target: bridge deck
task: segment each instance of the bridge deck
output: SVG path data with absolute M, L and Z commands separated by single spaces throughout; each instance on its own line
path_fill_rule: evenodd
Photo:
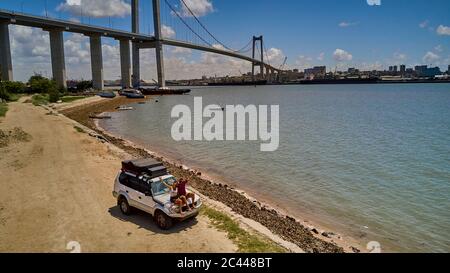
M 52 29 L 61 29 L 64 31 L 90 35 L 97 35 L 119 39 L 126 39 L 144 42 L 154 41 L 154 36 L 140 34 L 108 28 L 88 25 L 70 21 L 50 18 L 39 16 L 31 15 L 9 11 L 4 10 L 0 10 L 0 20 L 7 21 L 12 24 L 40 28 L 47 30 Z
M 119 40 L 124 39 L 130 40 L 141 44 L 141 48 L 155 48 L 155 37 L 147 35 L 140 34 L 103 27 L 88 25 L 70 21 L 20 13 L 0 9 L 0 20 L 6 21 L 12 24 L 40 28 L 45 30 L 58 29 L 68 32 L 78 33 L 88 35 L 97 35 L 114 38 Z M 161 42 L 165 45 L 187 48 L 214 53 L 240 59 L 260 65 L 262 61 L 234 52 L 207 46 L 198 45 L 187 42 L 170 39 L 163 39 Z M 262 64 L 278 72 L 279 70 L 265 63 Z

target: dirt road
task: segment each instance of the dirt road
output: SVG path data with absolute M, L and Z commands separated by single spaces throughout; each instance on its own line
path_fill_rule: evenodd
M 0 252 L 68 252 L 67 247 L 69 242 L 74 241 L 80 244 L 82 252 L 233 252 L 237 249 L 224 233 L 210 227 L 209 219 L 201 216 L 194 220 L 178 225 L 169 232 L 163 232 L 158 229 L 149 215 L 141 213 L 128 217 L 122 216 L 111 193 L 114 179 L 122 161 L 127 155 L 84 134 L 76 131 L 70 120 L 61 116 L 51 115 L 43 108 L 19 102 L 10 104 L 6 118 L 0 119 L 0 129 L 7 130 L 19 127 L 33 138 L 28 142 L 11 144 L 5 148 L 0 148 Z

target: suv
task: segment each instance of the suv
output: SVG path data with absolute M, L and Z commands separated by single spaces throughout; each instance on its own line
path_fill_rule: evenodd
M 195 195 L 193 210 L 188 213 L 187 206 L 183 207 L 183 213 L 180 213 L 179 207 L 170 201 L 170 190 L 161 182 L 161 178 L 167 184 L 171 185 L 176 182 L 176 178 L 168 173 L 161 163 L 153 160 L 144 159 L 133 161 L 124 161 L 122 164 L 123 168 L 116 178 L 114 187 L 113 196 L 117 199 L 119 208 L 124 215 L 130 215 L 133 209 L 139 209 L 152 215 L 156 223 L 161 229 L 166 230 L 170 229 L 176 221 L 183 221 L 197 216 L 202 203 L 199 197 Z M 188 200 L 189 205 L 192 205 L 191 200 Z

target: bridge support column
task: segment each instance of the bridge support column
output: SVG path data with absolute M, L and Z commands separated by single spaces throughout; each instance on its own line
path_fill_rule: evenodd
M 104 88 L 104 82 L 103 65 L 102 50 L 101 37 L 97 35 L 93 36 L 90 36 L 90 41 L 91 61 L 91 65 L 93 85 L 93 88 L 97 90 L 103 90 Z
M 133 66 L 132 83 L 134 88 L 139 88 L 140 86 L 140 51 L 137 43 L 133 42 L 132 45 L 132 58 Z M 132 17 L 132 32 L 135 33 L 139 33 L 140 29 L 139 24 L 139 0 L 133 0 L 131 1 Z
M 67 80 L 65 62 L 64 46 L 63 31 L 61 30 L 50 30 L 49 33 L 50 38 L 51 56 L 52 67 L 53 79 L 57 82 L 58 87 L 63 88 L 67 88 Z
M 13 79 L 13 71 L 11 53 L 10 43 L 9 30 L 9 24 L 5 22 L 0 22 L 0 63 L 1 71 L 0 69 L 1 76 L 1 80 L 8 81 L 12 81 Z
M 266 73 L 265 77 L 268 82 L 270 83 L 271 81 L 271 70 L 269 66 L 267 66 L 265 67 Z
M 120 50 L 121 68 L 122 88 L 131 88 L 131 72 L 130 45 L 130 41 L 128 40 L 120 40 Z
M 161 29 L 160 6 L 160 0 L 153 0 L 153 10 L 155 41 L 156 39 L 156 48 L 155 46 L 156 56 L 157 69 L 158 79 L 158 83 L 160 88 L 165 88 L 166 84 L 165 83 L 164 62 L 163 49 L 163 45 L 161 41 L 162 37 Z

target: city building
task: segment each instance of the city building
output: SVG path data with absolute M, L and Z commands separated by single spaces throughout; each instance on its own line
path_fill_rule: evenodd
M 400 72 L 403 76 L 406 72 L 406 65 L 401 65 L 400 68 Z
M 442 73 L 439 67 L 428 68 L 428 66 L 426 65 L 422 65 L 420 66 L 415 66 L 415 72 L 417 76 L 422 77 L 432 77 L 443 74 Z
M 316 66 L 312 68 L 305 69 L 304 72 L 306 78 L 312 78 L 310 77 L 317 78 L 321 77 L 323 78 L 326 74 L 326 66 Z

